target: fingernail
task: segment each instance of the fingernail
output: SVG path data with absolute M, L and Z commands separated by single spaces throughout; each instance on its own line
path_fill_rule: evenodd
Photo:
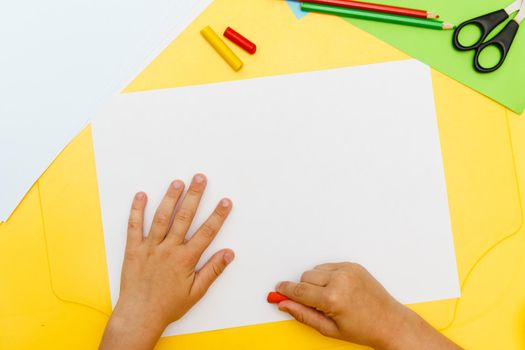
M 223 257 L 227 264 L 229 264 L 234 260 L 234 256 L 233 252 L 229 252 L 229 251 L 224 254 L 224 257 Z
M 282 305 L 278 304 L 278 309 L 283 312 L 289 312 L 289 310 L 284 306 L 280 306 Z
M 137 198 L 135 199 L 141 200 L 145 198 L 145 193 L 143 192 L 138 192 L 135 197 Z
M 205 180 L 205 176 L 201 174 L 196 174 L 194 177 L 194 181 L 199 184 L 204 182 Z
M 178 190 L 182 188 L 183 186 L 183 182 L 179 180 L 176 180 L 172 182 L 172 184 L 173 188 Z
M 278 290 L 282 283 L 283 282 L 280 282 L 276 284 L 275 289 L 276 290 Z
M 225 208 L 226 208 L 230 207 L 232 203 L 230 199 L 226 198 L 225 198 L 220 201 L 220 205 Z

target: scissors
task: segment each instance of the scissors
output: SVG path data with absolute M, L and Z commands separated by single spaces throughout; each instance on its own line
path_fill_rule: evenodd
M 500 68 L 504 62 L 519 28 L 521 22 L 525 16 L 525 0 L 517 0 L 505 8 L 466 21 L 459 25 L 454 32 L 453 39 L 453 44 L 456 49 L 462 51 L 475 50 L 474 65 L 475 70 L 481 73 L 488 73 L 493 72 Z M 493 67 L 484 67 L 480 64 L 479 59 L 481 52 L 489 46 L 493 46 L 500 50 L 500 60 Z M 462 30 L 469 25 L 476 25 L 481 31 L 481 37 L 474 44 L 467 46 L 462 45 L 459 40 L 459 36 Z M 485 41 L 493 30 L 511 16 L 516 10 L 518 12 L 513 20 L 509 21 L 505 27 L 490 40 Z

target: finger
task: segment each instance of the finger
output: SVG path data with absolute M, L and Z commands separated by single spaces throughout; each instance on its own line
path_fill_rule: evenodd
M 322 292 L 323 288 L 315 285 L 303 282 L 297 283 L 287 281 L 277 284 L 276 291 L 299 303 L 316 308 L 320 308 L 322 303 Z
M 143 192 L 138 192 L 133 199 L 128 222 L 127 239 L 127 248 L 132 248 L 136 246 L 142 242 L 144 233 L 143 228 L 144 215 L 144 211 L 147 201 L 147 195 Z
M 191 289 L 191 293 L 195 298 L 200 299 L 206 292 L 213 283 L 222 273 L 229 264 L 233 261 L 234 257 L 234 251 L 227 249 L 225 249 L 214 254 L 208 261 L 196 274 L 195 279 L 193 285 Z
M 304 282 L 323 287 L 327 285 L 329 283 L 331 275 L 331 271 L 325 270 L 310 270 L 305 272 L 304 272 L 301 277 L 301 282 Z
M 198 259 L 213 240 L 231 211 L 232 205 L 231 200 L 224 198 L 219 203 L 213 212 L 203 225 L 202 225 L 188 242 L 188 247 L 194 251 L 197 258 Z
M 280 302 L 278 306 L 281 311 L 289 313 L 293 317 L 299 322 L 314 328 L 322 334 L 329 337 L 338 337 L 338 329 L 335 321 L 325 315 L 321 312 L 314 309 L 290 300 Z
M 169 229 L 172 222 L 173 214 L 184 188 L 184 182 L 177 180 L 171 183 L 156 211 L 148 237 L 150 241 L 157 244 L 163 241 Z
M 169 231 L 168 238 L 173 239 L 178 244 L 184 242 L 186 234 L 192 222 L 206 186 L 206 177 L 202 174 L 196 174 L 193 178 L 191 183 L 179 209 L 176 211 L 173 223 Z
M 321 270 L 332 271 L 337 270 L 344 267 L 346 263 L 328 263 L 324 264 L 318 265 L 314 267 L 314 270 Z

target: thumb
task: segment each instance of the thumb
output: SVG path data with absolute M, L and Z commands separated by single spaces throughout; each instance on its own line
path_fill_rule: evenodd
M 320 311 L 293 301 L 291 300 L 286 300 L 281 302 L 280 302 L 278 306 L 281 311 L 288 313 L 299 322 L 311 327 L 315 329 L 322 334 L 329 337 L 338 337 L 339 332 L 335 321 L 328 317 Z
M 191 291 L 199 300 L 206 292 L 213 283 L 222 273 L 226 268 L 228 264 L 232 262 L 234 258 L 234 253 L 232 250 L 226 249 L 218 252 L 214 254 L 196 274 L 194 282 Z

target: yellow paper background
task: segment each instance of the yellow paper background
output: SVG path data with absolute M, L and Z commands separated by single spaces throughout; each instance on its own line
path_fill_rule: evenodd
M 437 72 L 432 73 L 462 293 L 461 299 L 421 304 L 410 306 L 464 347 L 476 349 L 525 349 L 524 321 L 525 315 L 525 237 L 523 225 L 523 194 L 520 189 L 525 183 L 525 118 L 513 114 L 494 102 Z M 91 131 L 88 127 L 67 147 L 26 196 L 9 221 L 0 226 L 0 349 L 92 349 L 96 348 L 111 309 L 91 136 Z M 337 18 L 311 15 L 297 22 L 284 2 L 271 0 L 216 0 L 201 16 L 131 83 L 126 92 L 165 88 L 405 59 L 405 55 L 362 31 Z M 322 337 L 311 330 L 292 321 L 161 339 L 158 349 L 270 349 L 335 349 L 356 347 Z M 257 43 L 259 51 L 252 57 L 233 46 L 234 51 L 244 60 L 245 66 L 239 73 L 233 72 L 200 36 L 199 30 L 210 24 L 218 33 L 230 25 Z

